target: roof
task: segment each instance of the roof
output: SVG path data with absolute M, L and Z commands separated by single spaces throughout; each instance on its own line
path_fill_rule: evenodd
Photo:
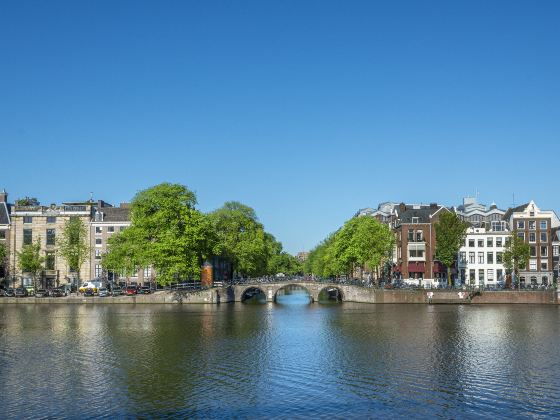
M 103 222 L 130 222 L 130 208 L 112 207 L 103 207 L 101 210 L 104 216 L 103 218 Z
M 0 202 L 0 225 L 8 225 L 10 224 L 10 220 L 9 211 L 7 204 L 4 202 Z
M 402 210 L 398 216 L 401 224 L 412 224 L 412 218 L 418 217 L 418 223 L 430 223 L 431 219 L 430 216 L 432 216 L 443 208 L 445 207 L 437 205 L 439 206 L 406 206 L 406 209 Z
M 518 206 L 514 208 L 509 208 L 506 212 L 503 217 L 504 220 L 509 220 L 514 212 L 521 212 L 525 210 L 529 205 L 531 203 L 525 203 L 525 204 Z

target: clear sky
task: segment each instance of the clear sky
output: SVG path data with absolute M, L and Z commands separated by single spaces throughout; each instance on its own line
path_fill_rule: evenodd
M 363 207 L 375 207 L 380 201 L 433 202 L 456 206 L 465 195 L 480 191 L 480 201 L 510 207 L 513 193 L 517 204 L 534 198 L 541 208 L 560 210 L 558 175 L 560 151 L 560 1 L 551 1 L 247 1 L 0 1 L 0 188 L 7 188 L 11 201 L 28 194 L 45 203 L 97 198 L 116 203 L 130 200 L 137 191 L 164 181 L 182 183 L 197 193 L 200 210 L 211 211 L 231 199 L 253 206 L 265 226 L 292 253 L 310 248 Z

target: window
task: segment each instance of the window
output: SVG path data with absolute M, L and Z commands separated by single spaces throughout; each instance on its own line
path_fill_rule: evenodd
M 498 221 L 492 221 L 491 224 L 491 230 L 495 232 L 500 232 L 504 230 L 502 222 Z
M 536 242 L 536 233 L 534 232 L 530 232 L 529 235 L 529 242 L 533 243 Z
M 115 231 L 115 227 L 113 226 L 108 226 L 107 228 L 107 232 L 109 233 L 113 233 Z
M 34 219 L 30 216 L 24 216 L 23 219 L 23 223 L 26 224 L 30 224 L 32 223 L 32 219 Z
M 540 221 L 540 229 L 543 230 L 547 230 L 547 221 Z
M 484 252 L 479 252 L 478 255 L 478 263 L 480 264 L 484 264 Z
M 484 282 L 484 269 L 479 269 L 479 284 L 483 284 Z
M 467 260 L 466 259 L 466 252 L 460 252 L 460 262 L 464 264 Z
M 418 242 L 422 242 L 423 240 L 423 232 L 421 231 L 417 231 L 416 234 L 416 241 Z
M 525 228 L 525 224 L 524 221 L 518 221 L 517 224 L 517 228 L 519 229 L 523 229 Z
M 102 227 L 98 226 L 96 226 L 95 229 L 95 233 L 96 235 L 101 234 L 102 234 Z
M 478 247 L 484 247 L 484 241 L 483 239 L 479 239 L 478 242 Z
M 5 240 L 6 238 L 6 231 L 4 230 L 0 230 L 0 240 Z
M 414 239 L 414 230 L 412 229 L 408 229 L 408 242 L 412 242 Z
M 47 216 L 46 220 L 47 224 L 52 224 L 56 223 L 56 219 L 58 219 L 54 216 Z
M 543 257 L 548 257 L 548 247 L 546 246 L 541 246 L 540 249 L 540 256 Z
M 497 272 L 497 280 L 501 282 L 502 280 L 503 282 L 503 271 L 502 269 L 498 269 Z
M 32 244 L 33 239 L 32 238 L 32 230 L 30 229 L 24 229 L 23 232 L 23 243 L 24 245 L 28 245 Z
M 536 230 L 536 221 L 532 220 L 530 222 L 529 220 L 528 227 L 529 225 L 529 230 Z
M 497 237 L 496 240 L 496 247 L 500 247 L 504 246 L 502 244 L 502 237 Z
M 541 232 L 540 235 L 540 241 L 546 243 L 547 241 L 547 233 L 545 232 Z
M 100 264 L 96 264 L 95 267 L 95 277 L 99 278 L 100 277 L 102 276 L 102 266 Z
M 497 252 L 496 255 L 496 263 L 498 264 L 502 264 L 503 262 L 503 253 L 501 252 Z
M 531 257 L 535 257 L 537 256 L 536 251 L 536 247 L 534 246 L 530 246 L 530 255 Z
M 475 262 L 475 252 L 469 252 L 469 262 L 470 264 L 474 264 Z
M 419 217 L 412 217 L 412 224 L 418 224 L 419 222 Z
M 55 245 L 55 229 L 47 229 L 46 232 L 46 245 Z
M 476 270 L 473 269 L 469 270 L 469 280 L 470 284 L 474 284 L 475 282 L 475 271 Z
M 491 237 L 487 238 L 487 247 L 493 247 L 493 238 L 489 238 Z
M 537 269 L 537 261 L 535 260 L 530 260 L 529 265 L 529 269 L 532 271 L 536 271 Z
M 469 239 L 469 247 L 474 248 L 475 246 L 475 240 L 473 239 Z
M 487 272 L 487 281 L 489 282 L 493 282 L 494 280 L 494 270 L 492 269 L 488 269 Z
M 96 238 L 95 241 L 96 247 L 97 245 L 101 246 L 102 244 L 102 239 L 100 238 Z
M 548 262 L 546 261 L 541 261 L 541 271 L 548 271 Z
M 536 276 L 532 276 L 531 275 L 530 280 L 531 285 L 537 285 L 537 278 Z
M 54 252 L 48 252 L 46 253 L 45 262 L 45 266 L 46 270 L 55 270 L 55 256 Z
M 409 258 L 423 258 L 424 256 L 424 249 L 414 249 L 414 248 L 409 250 Z
M 487 263 L 489 264 L 493 264 L 494 262 L 494 253 L 492 252 L 488 252 L 487 255 Z
M 101 251 L 100 249 L 96 249 L 95 252 L 95 259 L 97 259 L 97 260 L 101 259 Z
M 505 240 L 505 246 L 508 247 L 510 245 L 511 241 L 511 237 L 506 237 Z
M 151 277 L 151 268 L 149 267 L 145 268 L 144 269 L 144 278 L 147 279 Z
M 553 256 L 558 256 L 560 255 L 560 251 L 559 246 L 558 247 L 557 245 L 553 247 Z

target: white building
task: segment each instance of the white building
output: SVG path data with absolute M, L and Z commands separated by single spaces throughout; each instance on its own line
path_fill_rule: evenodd
M 472 227 L 468 228 L 465 243 L 460 249 L 458 261 L 458 274 L 459 280 L 462 284 L 474 286 L 495 286 L 505 284 L 506 271 L 503 264 L 503 254 L 506 243 L 510 237 L 510 233 L 507 227 L 507 222 L 493 222 L 488 228 L 480 227 Z

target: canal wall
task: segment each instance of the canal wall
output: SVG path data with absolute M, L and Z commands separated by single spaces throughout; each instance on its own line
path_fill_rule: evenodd
M 468 304 L 560 304 L 560 292 L 552 291 L 485 291 L 471 297 L 468 292 L 439 290 L 386 290 L 351 286 L 337 285 L 343 301 L 349 302 L 375 304 L 424 304 L 429 303 Z M 145 295 L 110 297 L 92 297 L 72 296 L 57 298 L 37 298 L 33 297 L 21 298 L 4 297 L 0 298 L 0 304 L 170 304 L 210 304 L 240 302 L 248 286 L 234 286 L 187 292 L 179 291 L 161 291 L 151 294 Z M 282 287 L 278 285 L 272 286 L 268 285 L 262 287 L 268 301 L 274 302 L 277 291 Z M 308 285 L 307 289 L 314 302 L 318 302 L 318 295 L 325 287 L 321 285 Z

